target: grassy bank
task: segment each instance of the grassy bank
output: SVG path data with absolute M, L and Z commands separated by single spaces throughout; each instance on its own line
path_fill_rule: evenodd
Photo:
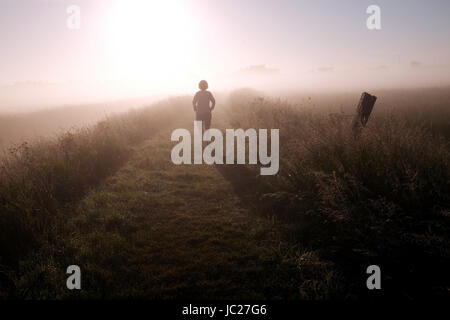
M 114 298 L 281 299 L 360 299 L 445 297 L 450 286 L 445 275 L 450 266 L 450 243 L 448 232 L 450 225 L 450 153 L 445 131 L 439 132 L 428 117 L 425 121 L 414 112 L 405 116 L 406 107 L 374 113 L 358 140 L 350 132 L 350 117 L 321 108 L 260 97 L 258 93 L 243 90 L 232 95 L 214 111 L 213 126 L 219 128 L 280 128 L 280 172 L 274 176 L 260 176 L 258 166 L 242 165 L 174 165 L 170 159 L 170 132 L 176 128 L 192 128 L 193 116 L 189 97 L 173 99 L 152 107 L 107 119 L 92 127 L 66 133 L 53 140 L 15 146 L 2 159 L 0 187 L 1 214 L 0 219 L 0 291 L 3 297 L 26 299 Z M 69 291 L 65 286 L 67 265 L 78 264 L 82 271 L 82 291 Z M 366 268 L 374 263 L 382 269 L 382 291 L 369 291 L 366 287 Z M 448 126 L 442 115 L 437 122 L 444 127 Z
M 58 136 L 54 139 L 31 143 L 26 142 L 10 147 L 1 159 L 0 176 L 0 269 L 3 288 L 12 287 L 11 276 L 18 268 L 21 262 L 33 250 L 38 250 L 43 244 L 55 241 L 60 235 L 64 222 L 73 211 L 74 204 L 107 177 L 111 175 L 130 158 L 134 147 L 169 124 L 182 119 L 183 109 L 179 107 L 186 104 L 183 99 L 173 99 L 145 109 L 132 111 L 125 114 L 108 118 L 91 127 L 75 129 Z
M 335 265 L 332 270 L 342 275 L 341 281 L 329 283 L 330 269 L 312 268 L 321 288 L 315 297 L 339 295 L 351 297 L 363 297 L 370 294 L 365 286 L 365 268 L 372 264 L 380 265 L 383 271 L 384 287 L 383 296 L 409 298 L 447 295 L 450 284 L 444 277 L 450 266 L 450 240 L 448 234 L 450 223 L 450 156 L 448 140 L 432 131 L 428 125 L 415 118 L 414 122 L 403 120 L 403 112 L 379 114 L 372 116 L 360 139 L 354 139 L 350 131 L 351 118 L 330 116 L 326 113 L 291 105 L 280 101 L 257 98 L 241 104 L 246 99 L 237 99 L 231 107 L 229 116 L 236 127 L 280 128 L 281 162 L 279 175 L 271 180 L 267 189 L 258 195 L 262 201 L 261 211 L 282 218 L 289 226 L 296 243 L 304 249 L 306 257 L 300 256 L 298 261 L 300 270 L 311 268 L 310 257 Z

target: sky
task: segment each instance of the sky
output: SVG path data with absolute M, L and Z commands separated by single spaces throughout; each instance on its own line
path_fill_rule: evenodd
M 450 0 L 425 1 L 345 0 L 340 1 L 324 0 L 307 1 L 297 0 L 89 0 L 0 0 L 0 105 L 75 103 L 86 101 L 162 94 L 171 95 L 195 91 L 199 80 L 208 79 L 211 88 L 219 90 L 250 86 L 266 88 L 322 88 L 353 89 L 382 87 L 441 86 L 450 84 Z M 380 7 L 381 30 L 368 30 L 366 21 L 370 14 L 365 11 L 371 4 Z M 73 19 L 73 12 L 66 12 L 70 5 L 76 5 L 80 10 L 79 29 L 68 28 L 68 19 Z

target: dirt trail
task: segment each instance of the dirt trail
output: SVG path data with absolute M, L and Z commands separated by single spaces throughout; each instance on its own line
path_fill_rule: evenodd
M 73 258 L 83 271 L 83 289 L 79 295 L 87 297 L 195 298 L 282 298 L 294 296 L 297 284 L 292 276 L 295 272 L 295 264 L 282 254 L 277 226 L 268 219 L 257 215 L 243 205 L 242 200 L 236 193 L 236 187 L 226 179 L 227 173 L 214 166 L 202 165 L 174 165 L 170 159 L 171 144 L 169 132 L 154 137 L 137 150 L 130 161 L 114 176 L 110 178 L 99 188 L 91 192 L 80 204 L 79 213 L 71 222 L 71 227 L 74 232 L 67 250 L 73 250 Z

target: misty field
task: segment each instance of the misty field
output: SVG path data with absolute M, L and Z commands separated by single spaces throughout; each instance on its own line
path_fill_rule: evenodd
M 375 110 L 358 140 L 351 133 L 351 119 L 360 95 L 348 94 L 321 96 L 292 94 L 276 99 L 251 90 L 240 90 L 218 100 L 212 126 L 218 128 L 280 128 L 280 172 L 274 176 L 260 176 L 256 165 L 174 165 L 170 159 L 170 133 L 177 128 L 193 129 L 191 97 L 172 98 L 149 107 L 110 117 L 94 125 L 68 131 L 53 138 L 10 146 L 1 158 L 0 177 L 0 297 L 7 299 L 140 298 L 246 299 L 411 299 L 449 296 L 450 284 L 447 274 L 450 267 L 450 88 L 379 92 Z M 383 290 L 377 292 L 366 290 L 366 268 L 373 264 L 381 266 Z M 82 291 L 66 289 L 66 267 L 75 264 L 82 269 Z

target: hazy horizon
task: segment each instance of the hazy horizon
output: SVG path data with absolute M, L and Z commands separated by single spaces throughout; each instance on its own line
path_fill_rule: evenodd
M 248 1 L 244 3 L 234 0 L 224 2 L 171 0 L 167 1 L 121 0 L 107 1 L 5 0 L 0 3 L 0 37 L 3 43 L 0 61 L 0 111 L 25 110 L 47 106 L 66 105 L 147 97 L 163 97 L 168 95 L 191 94 L 196 91 L 198 80 L 208 79 L 212 91 L 222 91 L 245 87 L 267 90 L 303 89 L 308 90 L 371 90 L 383 88 L 440 87 L 450 85 L 450 46 L 446 33 L 450 26 L 446 13 L 450 12 L 450 3 L 445 1 L 410 1 L 406 4 L 383 1 L 334 2 L 329 0 L 309 2 L 288 0 L 273 2 Z M 369 30 L 366 25 L 368 5 L 377 4 L 381 10 L 381 30 Z M 80 8 L 80 29 L 70 30 L 66 22 L 73 14 L 66 11 L 71 4 Z

